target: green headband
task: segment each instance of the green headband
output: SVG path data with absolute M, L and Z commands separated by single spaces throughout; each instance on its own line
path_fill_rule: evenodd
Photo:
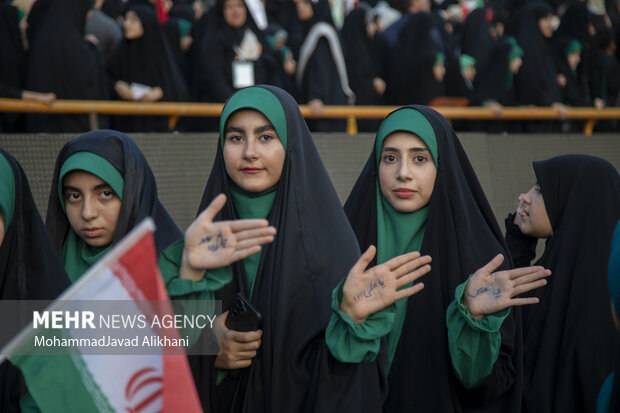
M 566 54 L 567 56 L 577 51 L 581 51 L 582 49 L 582 43 L 577 40 L 572 40 L 566 49 Z
M 4 222 L 5 232 L 11 223 L 14 211 L 15 195 L 15 180 L 13 170 L 8 160 L 4 156 L 0 154 L 0 208 Z
M 513 37 L 508 37 L 507 40 L 512 46 L 510 51 L 508 55 L 508 60 L 509 64 L 513 60 L 518 57 L 522 57 L 524 53 L 523 49 L 518 45 L 516 39 Z
M 184 36 L 188 34 L 192 27 L 192 23 L 184 19 L 180 18 L 178 19 L 179 37 L 179 41 Z
M 392 113 L 382 122 L 377 133 L 376 148 L 376 159 L 378 169 L 384 140 L 392 133 L 400 131 L 410 132 L 418 136 L 427 146 L 432 156 L 436 167 L 438 164 L 438 152 L 436 135 L 429 121 L 420 111 L 410 108 L 403 108 Z
M 64 211 L 65 208 L 64 199 L 62 189 L 63 185 L 62 181 L 66 174 L 75 170 L 82 170 L 97 176 L 108 184 L 115 192 L 118 197 L 122 200 L 124 187 L 124 179 L 118 170 L 108 161 L 102 157 L 91 152 L 76 152 L 67 158 L 63 164 L 60 171 L 58 181 L 58 189 L 60 202 Z
M 286 151 L 287 143 L 287 129 L 285 113 L 281 103 L 271 91 L 261 87 L 248 87 L 240 90 L 231 96 L 224 106 L 220 119 L 220 137 L 223 148 L 225 133 L 224 128 L 229 117 L 236 111 L 242 109 L 253 109 L 258 111 L 266 117 L 274 127 L 283 146 Z
M 442 53 L 436 53 L 435 60 L 433 66 L 434 67 L 438 66 L 439 64 L 443 64 L 445 60 L 445 55 Z
M 468 67 L 474 66 L 476 63 L 476 59 L 466 54 L 462 54 L 459 59 L 459 62 L 461 71 L 465 71 Z

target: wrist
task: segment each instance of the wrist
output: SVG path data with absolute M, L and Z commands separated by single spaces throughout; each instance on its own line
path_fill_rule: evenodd
M 477 312 L 475 309 L 475 305 L 472 309 L 472 304 L 470 300 L 469 300 L 467 296 L 467 292 L 465 292 L 462 302 L 464 310 L 468 314 L 473 318 L 478 320 L 482 319 L 486 315 Z
M 344 313 L 356 324 L 360 324 L 362 323 L 366 320 L 367 316 L 361 316 L 356 314 L 352 306 L 348 304 L 344 298 L 343 298 L 340 303 L 339 310 Z
M 201 281 L 204 277 L 206 269 L 196 269 L 190 265 L 187 256 L 188 254 L 185 248 L 183 252 L 180 270 L 179 271 L 179 279 L 190 279 L 196 282 Z

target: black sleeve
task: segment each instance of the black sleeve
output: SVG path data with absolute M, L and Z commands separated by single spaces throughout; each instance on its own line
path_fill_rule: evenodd
M 21 98 L 21 90 L 16 89 L 12 87 L 7 84 L 0 82 L 0 97 L 5 98 L 17 98 L 17 99 Z
M 513 223 L 515 213 L 510 213 L 505 220 L 506 231 L 505 238 L 508 248 L 513 260 L 514 267 L 517 268 L 529 266 L 531 262 L 536 256 L 536 248 L 538 240 L 537 238 L 525 235 L 521 232 L 518 226 Z

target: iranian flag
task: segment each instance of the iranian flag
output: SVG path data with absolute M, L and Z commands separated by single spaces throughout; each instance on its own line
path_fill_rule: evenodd
M 33 345 L 33 337 L 41 331 L 34 330 L 32 322 L 2 350 L 2 359 L 7 357 L 20 368 L 25 377 L 29 392 L 42 412 L 118 412 L 140 413 L 161 412 L 200 412 L 201 408 L 185 354 L 172 354 L 164 348 L 159 351 L 136 355 L 116 355 L 86 354 L 77 347 L 68 354 L 54 355 L 41 351 L 39 355 Z M 155 227 L 153 221 L 148 217 L 130 233 L 121 242 L 45 310 L 50 311 L 76 310 L 74 304 L 80 300 L 86 305 L 94 300 L 127 300 L 136 312 L 142 312 L 147 317 L 152 317 L 145 305 L 150 300 L 166 300 L 167 313 L 172 313 L 165 287 L 157 265 L 153 234 Z M 66 328 L 59 334 L 64 337 L 82 337 L 86 334 L 96 334 L 89 330 L 73 330 Z M 163 333 L 170 337 L 170 330 Z M 151 334 L 163 334 L 160 330 Z M 178 335 L 175 329 L 173 335 Z

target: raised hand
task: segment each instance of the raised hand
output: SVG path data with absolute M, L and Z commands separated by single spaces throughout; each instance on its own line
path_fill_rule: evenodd
M 343 295 L 340 306 L 340 310 L 347 314 L 356 323 L 362 323 L 370 315 L 390 305 L 400 299 L 408 297 L 420 291 L 425 287 L 421 282 L 407 288 L 403 287 L 429 272 L 431 268 L 429 264 L 431 260 L 430 256 L 420 256 L 420 252 L 413 252 L 396 257 L 380 265 L 366 269 L 374 257 L 377 249 L 371 245 L 351 269 L 343 286 Z
M 227 197 L 223 194 L 219 194 L 211 203 L 196 219 L 185 232 L 185 244 L 180 272 L 180 278 L 189 278 L 197 281 L 203 278 L 206 269 L 223 267 L 260 251 L 261 245 L 272 242 L 276 233 L 276 228 L 268 226 L 268 221 L 264 219 L 253 219 L 212 222 L 215 217 L 225 204 Z
M 538 288 L 547 284 L 546 277 L 552 273 L 541 266 L 535 266 L 494 272 L 502 263 L 504 259 L 503 255 L 499 254 L 483 267 L 476 271 L 467 284 L 463 298 L 463 303 L 474 318 L 481 319 L 486 315 L 491 314 L 509 307 L 539 303 L 539 299 L 535 297 L 519 298 L 514 297 L 525 292 Z

